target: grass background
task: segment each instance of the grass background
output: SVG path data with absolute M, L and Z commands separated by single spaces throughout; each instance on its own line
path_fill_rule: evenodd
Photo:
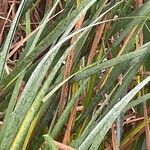
M 138 150 L 150 149 L 150 133 L 149 124 L 150 120 L 149 116 L 150 110 L 149 104 L 150 94 L 150 35 L 150 1 L 136 0 L 42 0 L 0 0 L 0 104 L 0 150 L 21 150 L 54 149 L 71 150 L 75 149 L 82 150 L 117 150 L 121 149 Z

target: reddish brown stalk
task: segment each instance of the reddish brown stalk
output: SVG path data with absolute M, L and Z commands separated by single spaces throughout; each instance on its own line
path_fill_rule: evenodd
M 91 64 L 95 55 L 97 50 L 98 50 L 98 45 L 100 41 L 105 27 L 105 23 L 98 25 L 98 27 L 97 27 L 95 36 L 92 46 L 88 59 L 87 63 L 88 65 Z M 106 18 L 107 17 L 104 17 L 104 21 Z
M 23 81 L 22 80 L 22 84 L 19 90 L 18 97 L 18 99 L 21 95 L 23 91 L 25 86 L 25 82 Z
M 0 15 L 5 18 L 7 17 L 8 18 L 10 14 L 9 15 L 7 11 L 8 9 L 8 0 L 0 0 Z M 5 20 L 1 19 L 0 20 L 0 33 L 3 33 L 3 31 L 5 27 L 6 23 L 8 19 Z M 1 45 L 3 38 L 3 34 L 1 34 L 0 37 L 0 45 Z
M 53 0 L 49 0 L 48 2 L 50 10 L 52 9 L 53 5 Z M 49 25 L 51 25 L 52 21 L 51 19 L 49 22 Z M 51 14 L 54 15 L 54 12 Z
M 78 102 L 77 101 L 74 107 L 71 112 L 70 117 L 68 122 L 66 131 L 64 136 L 63 143 L 65 144 L 69 144 L 71 136 L 71 131 L 74 125 L 75 120 L 76 116 L 77 109 L 75 108 L 78 106 Z
M 1 44 L 4 30 L 8 21 L 9 17 L 14 6 L 13 4 L 12 4 L 8 13 L 5 21 L 1 30 L 0 35 L 0 44 Z
M 13 4 L 14 6 L 12 12 L 12 18 L 16 17 L 15 16 L 16 10 L 16 0 L 13 0 Z
M 117 149 L 116 144 L 117 146 L 117 141 L 116 132 L 114 124 L 113 124 L 111 129 L 112 131 L 112 142 L 113 150 L 116 150 Z
M 39 9 L 35 9 L 35 15 L 36 21 L 34 22 L 38 22 L 38 26 L 41 20 L 38 10 Z
M 76 113 L 76 108 L 78 104 L 78 101 L 73 108 L 71 112 L 69 120 L 67 125 L 67 129 L 66 129 L 63 141 L 63 143 L 68 144 L 70 140 L 71 134 L 71 130 L 74 124 Z M 65 67 L 64 72 L 64 79 L 65 79 L 70 76 L 73 63 L 74 58 L 75 48 L 73 48 L 67 58 Z M 68 95 L 68 83 L 65 83 L 62 87 L 60 102 L 60 107 L 59 114 L 60 116 L 63 111 L 65 107 L 66 102 Z M 76 24 L 75 27 L 75 31 L 80 30 L 84 20 L 84 16 L 82 16 Z M 76 40 L 77 36 L 76 36 L 72 38 L 71 43 L 72 44 Z
M 75 49 L 73 48 L 69 54 L 67 58 L 65 67 L 64 72 L 64 79 L 68 78 L 71 73 L 71 69 L 73 64 L 74 54 Z M 62 113 L 65 107 L 66 101 L 68 94 L 68 83 L 65 83 L 62 87 L 61 93 L 60 104 L 59 115 Z M 80 30 L 84 19 L 84 15 L 83 17 L 81 17 L 79 21 L 77 23 L 75 27 L 75 31 Z M 72 38 L 71 43 L 71 44 L 75 42 L 73 41 L 75 41 L 77 36 L 76 36 Z
M 141 118 L 137 118 L 124 122 L 124 126 L 126 124 L 132 123 L 143 120 L 145 118 L 143 117 L 139 117 Z
M 64 144 L 60 143 L 56 141 L 54 141 L 54 142 L 58 148 L 60 150 L 75 150 L 75 149 L 71 147 Z
M 34 29 L 36 29 L 38 27 L 40 20 L 38 12 L 36 8 L 35 8 L 33 12 L 33 15 L 31 15 L 32 27 Z
M 49 0 L 48 2 L 50 9 L 53 7 L 53 0 Z
M 110 141 L 106 140 L 105 143 L 106 149 L 109 150 L 113 150 L 112 146 Z
M 134 7 L 137 8 L 141 7 L 143 4 L 143 0 L 134 0 Z
M 66 82 L 62 87 L 61 93 L 60 104 L 59 114 L 60 116 L 63 111 L 65 107 L 66 101 L 68 94 L 68 85 Z M 69 76 L 71 72 L 72 65 L 73 61 L 72 63 L 74 56 L 73 58 L 74 54 L 74 50 L 73 49 L 69 55 L 68 55 L 64 71 L 64 78 L 65 80 L 68 76 L 69 78 Z

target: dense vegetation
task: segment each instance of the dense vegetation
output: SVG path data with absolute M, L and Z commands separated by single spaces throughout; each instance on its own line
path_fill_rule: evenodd
M 150 129 L 149 125 L 150 121 L 150 102 L 149 104 L 150 95 L 150 0 L 133 0 L 0 0 L 0 101 L 0 150 L 29 150 L 46 149 L 54 150 L 58 149 L 65 150 L 72 150 L 76 149 L 81 150 L 117 150 L 121 149 L 138 150 L 150 150 Z

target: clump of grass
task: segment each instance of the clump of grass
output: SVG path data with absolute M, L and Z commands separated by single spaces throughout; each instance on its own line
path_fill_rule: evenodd
M 114 149 L 141 149 L 143 148 L 150 149 L 149 108 L 150 90 L 149 83 L 150 79 L 149 66 L 150 45 L 149 34 L 149 29 L 150 1 L 126 0 L 118 1 L 98 0 L 79 0 L 75 1 L 71 0 L 38 0 L 6 1 L 2 0 L 3 8 L 0 4 L 0 10 L 2 14 L 0 17 L 0 108 L 1 115 L 0 138 L 0 150 L 35 149 L 59 149 L 70 150 L 77 149 L 81 150 Z

